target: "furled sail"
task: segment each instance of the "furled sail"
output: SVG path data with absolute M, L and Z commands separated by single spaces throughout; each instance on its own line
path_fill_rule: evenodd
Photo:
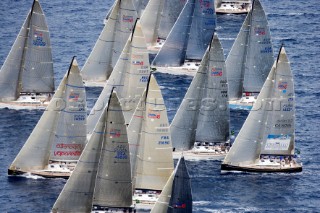
M 228 56 L 226 62 L 228 72 L 229 90 L 229 96 L 230 100 L 233 100 L 241 98 L 243 92 L 259 92 L 269 72 L 274 60 L 273 57 L 273 51 L 268 23 L 265 13 L 259 0 L 255 0 L 253 3 L 253 8 L 248 14 L 244 22 Z
M 10 101 L 15 100 L 19 97 L 21 92 L 26 93 L 30 92 L 43 93 L 50 93 L 54 91 L 54 77 L 50 38 L 49 32 L 45 17 L 39 2 L 36 0 L 33 3 L 32 8 L 27 17 L 1 69 L 0 74 L 0 99 L 3 101 Z
M 177 164 L 176 168 L 168 180 L 157 201 L 153 208 L 152 207 L 151 213 L 156 213 L 179 212 L 192 212 L 192 194 L 190 178 L 185 161 L 183 155 Z
M 166 39 L 179 16 L 179 15 L 183 8 L 187 0 L 161 0 L 164 1 L 164 7 L 161 14 L 161 20 L 159 28 L 159 38 L 164 39 Z
M 47 166 L 50 160 L 66 161 L 71 160 L 78 160 L 82 150 L 86 142 L 86 135 L 84 131 L 86 131 L 86 103 L 85 90 L 77 63 L 74 58 L 67 73 L 62 80 L 57 90 L 45 111 L 34 129 L 25 144 L 20 151 L 13 162 L 10 167 L 11 170 L 20 170 L 27 172 L 34 170 L 42 170 Z
M 145 106 L 142 117 L 133 117 L 132 120 L 137 119 L 141 119 L 141 129 L 135 131 L 140 133 L 138 145 L 137 156 L 133 156 L 136 158 L 136 170 L 132 172 L 135 180 L 135 188 L 138 189 L 162 190 L 173 170 L 172 147 L 169 129 L 169 125 L 166 108 L 164 102 L 160 89 L 153 75 L 151 75 L 148 87 L 146 93 Z M 131 126 L 128 130 L 132 130 Z M 134 141 L 129 143 L 135 143 Z
M 144 34 L 146 39 L 146 43 L 150 45 L 155 45 L 159 36 L 159 28 L 162 9 L 163 11 L 164 2 L 163 0 L 159 1 L 160 0 L 150 0 L 145 9 L 143 14 L 142 15 L 140 20 Z
M 229 133 L 229 115 L 227 89 L 226 70 L 224 60 L 223 50 L 218 38 L 215 34 L 211 43 L 204 56 L 199 69 L 191 83 L 189 88 L 171 124 L 170 129 L 174 148 L 178 150 L 190 150 L 196 141 L 205 142 L 224 142 L 228 139 Z
M 106 81 L 109 77 L 116 64 L 127 41 L 133 29 L 135 21 L 138 16 L 134 6 L 132 0 L 117 0 L 117 3 L 114 4 L 112 10 L 109 15 L 105 25 L 99 37 L 82 70 L 83 77 L 85 81 L 94 81 L 101 82 Z
M 186 59 L 195 60 L 201 60 L 211 39 L 215 29 L 216 21 L 214 9 L 214 5 L 212 0 L 206 1 L 202 1 L 188 0 L 175 23 L 168 36 L 163 46 L 158 53 L 153 61 L 153 65 L 158 66 L 181 66 Z
M 126 123 L 129 123 L 132 116 L 142 94 L 147 84 L 150 70 L 149 57 L 144 35 L 143 34 L 139 21 L 137 21 L 132 36 L 128 40 L 116 65 L 110 77 L 90 113 L 88 117 L 88 121 L 87 130 L 89 134 L 92 132 L 103 111 L 104 107 L 108 104 L 108 100 L 110 96 L 111 92 L 114 87 L 122 104 Z
M 294 119 L 295 115 L 293 79 L 288 60 L 284 49 L 282 46 L 277 60 L 274 64 L 268 76 L 255 103 L 229 152 L 224 160 L 223 164 L 229 164 L 238 166 L 245 165 L 250 165 L 256 163 L 259 159 L 259 154 L 267 154 L 290 155 L 294 153 Z
M 129 207 L 132 203 L 132 189 L 129 150 L 125 123 L 120 104 L 118 99 L 116 93 L 112 93 L 108 107 L 103 110 L 103 113 L 96 126 L 94 131 L 83 152 L 75 169 L 60 194 L 53 207 L 52 212 L 91 212 L 92 206 L 123 207 Z

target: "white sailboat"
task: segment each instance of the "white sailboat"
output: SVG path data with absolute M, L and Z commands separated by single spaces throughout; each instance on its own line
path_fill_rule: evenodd
M 61 213 L 72 212 L 83 213 L 92 212 L 96 213 L 109 212 L 130 212 L 132 209 L 132 185 L 129 148 L 126 126 L 120 103 L 115 92 L 113 92 L 110 97 L 108 106 L 103 111 L 103 113 L 96 125 L 94 132 L 87 144 L 73 172 L 56 201 L 52 210 L 53 213 Z
M 138 15 L 136 11 L 132 0 L 117 0 L 114 4 L 103 29 L 94 47 L 81 71 L 85 82 L 86 86 L 98 86 L 103 87 L 114 69 L 117 62 L 128 39 L 133 30 Z
M 234 108 L 251 109 L 253 104 L 254 103 L 271 68 L 274 60 L 270 32 L 267 19 L 265 13 L 259 0 L 254 0 L 252 9 L 248 14 L 233 45 L 231 50 L 226 60 L 226 63 L 228 78 L 230 108 Z
M 46 21 L 45 16 L 38 0 L 34 0 L 31 10 L 28 14 L 20 31 L 0 71 L 0 108 L 30 109 L 41 108 L 45 108 L 48 104 L 54 91 L 54 77 L 52 56 L 50 38 L 48 27 Z
M 215 3 L 215 9 L 217 14 L 240 14 L 247 13 L 251 10 L 252 4 L 251 0 L 216 0 Z
M 150 0 L 146 7 L 141 17 L 141 23 L 146 39 L 148 49 L 151 54 L 156 54 L 161 48 L 170 31 L 178 17 L 186 1 L 187 0 Z
M 129 141 L 130 145 L 130 150 L 134 189 L 135 189 L 133 198 L 137 209 L 143 208 L 141 209 L 151 208 L 156 201 L 172 172 L 173 168 L 172 147 L 166 108 L 164 102 L 160 88 L 152 74 L 147 88 L 142 97 L 128 128 Z
M 85 89 L 76 60 L 73 58 L 68 71 L 62 80 L 57 90 L 45 111 L 34 129 L 24 145 L 8 169 L 8 175 L 19 175 L 29 173 L 46 177 L 59 177 L 68 178 L 73 170 L 86 143 L 86 100 Z
M 222 46 L 216 34 L 215 34 L 204 56 L 199 69 L 194 77 L 186 94 L 170 126 L 174 150 L 173 157 L 178 158 L 183 154 L 186 160 L 202 160 L 200 159 L 222 160 L 228 151 L 229 147 L 229 110 L 228 105 L 226 68 Z
M 294 158 L 295 138 L 295 99 L 293 82 L 293 78 L 289 62 L 284 47 L 281 47 L 278 57 L 273 66 L 267 78 L 255 103 L 229 152 L 221 165 L 222 172 L 234 171 L 257 172 L 298 172 L 302 171 L 302 165 Z
M 129 123 L 136 107 L 147 84 L 150 71 L 149 56 L 144 36 L 139 21 L 137 21 L 131 36 L 130 36 L 114 69 L 89 115 L 87 129 L 89 135 L 91 134 L 104 109 L 108 103 L 111 92 L 114 87 L 121 102 L 126 123 Z
M 153 207 L 150 213 L 160 213 L 175 212 L 179 212 L 192 213 L 192 194 L 190 177 L 188 171 L 183 155 L 178 162 L 175 170 L 172 174 L 168 180 L 157 201 Z
M 152 65 L 156 71 L 179 75 L 183 74 L 190 75 L 194 75 L 198 69 L 202 58 L 206 50 L 209 45 L 216 26 L 216 18 L 213 0 L 204 1 L 188 0 L 185 5 L 169 34 L 165 42 L 153 61 Z

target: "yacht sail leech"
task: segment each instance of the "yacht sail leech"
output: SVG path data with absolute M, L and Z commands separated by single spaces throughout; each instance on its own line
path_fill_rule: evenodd
M 117 0 L 112 9 L 104 27 L 99 37 L 82 70 L 82 74 L 87 86 L 104 86 L 112 72 L 130 35 L 132 32 L 138 15 L 133 4 L 132 0 Z
M 257 95 L 260 91 L 271 68 L 274 61 L 270 32 L 267 19 L 265 13 L 259 0 L 254 0 L 253 3 L 252 9 L 248 14 L 233 45 L 227 58 L 226 63 L 228 78 L 229 92 L 230 108 L 237 108 L 250 109 L 255 101 Z
M 204 56 L 199 69 L 194 77 L 186 94 L 170 126 L 174 150 L 173 155 L 174 158 L 179 158 L 182 151 L 186 160 L 197 159 L 222 159 L 227 153 L 229 146 L 229 114 L 227 90 L 227 81 L 223 50 L 220 42 L 216 34 L 215 34 L 210 45 L 207 50 Z
M 151 211 L 151 213 L 157 213 L 178 212 L 187 212 L 192 213 L 192 194 L 190 177 L 188 171 L 183 155 L 178 162 L 175 170 L 172 174 L 168 180 L 157 201 Z
M 167 113 L 161 91 L 153 75 L 151 75 L 147 88 L 129 125 L 128 130 L 130 146 L 130 151 L 132 159 L 132 169 L 135 193 L 133 198 L 136 203 L 137 207 L 144 206 L 141 208 L 151 208 L 150 204 L 152 204 L 156 201 L 157 197 L 165 185 L 173 170 L 172 148 Z
M 116 65 L 106 84 L 88 117 L 88 123 L 87 128 L 88 134 L 91 134 L 104 109 L 107 104 L 112 90 L 115 89 L 122 105 L 126 122 L 128 124 L 132 116 L 142 94 L 147 84 L 150 71 L 149 57 L 144 35 L 139 21 L 137 21 L 131 36 L 128 40 Z
M 185 5 L 169 34 L 164 44 L 156 56 L 153 62 L 152 62 L 156 69 L 161 72 L 167 72 L 173 74 L 181 74 L 194 75 L 198 68 L 200 62 L 210 42 L 216 26 L 216 20 L 213 1 L 202 1 L 188 0 Z
M 292 74 L 287 56 L 284 47 L 281 47 L 278 57 L 273 66 L 252 109 L 249 114 L 234 143 L 221 166 L 222 171 L 270 172 L 298 172 L 302 171 L 302 165 L 296 161 L 294 157 L 295 131 L 294 132 L 295 116 L 295 99 Z
M 125 121 L 119 101 L 115 92 L 112 92 L 109 102 L 98 122 L 91 137 L 86 146 L 80 158 L 78 163 L 55 203 L 52 210 L 53 213 L 72 212 L 82 213 L 102 211 L 105 212 L 121 210 L 130 210 L 132 205 L 132 185 L 130 165 L 129 147 Z
M 71 63 L 68 71 L 62 80 L 57 90 L 45 111 L 23 147 L 18 154 L 8 170 L 8 175 L 17 175 L 29 173 L 46 177 L 61 177 L 68 178 L 76 163 L 84 147 L 86 140 L 86 101 L 85 90 L 77 63 L 74 57 Z
M 54 91 L 54 78 L 53 65 L 49 32 L 44 13 L 38 0 L 34 0 L 32 8 L 27 17 L 0 71 L 0 107 L 19 108 L 44 108 L 47 106 Z

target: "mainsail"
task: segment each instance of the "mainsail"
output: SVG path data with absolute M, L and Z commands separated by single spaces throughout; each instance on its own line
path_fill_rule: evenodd
M 241 99 L 243 92 L 250 92 L 259 93 L 261 88 L 264 83 L 272 65 L 274 60 L 270 32 L 267 19 L 265 13 L 259 0 L 254 0 L 252 9 L 248 14 L 232 47 L 226 61 L 226 66 L 228 71 L 229 91 L 229 96 L 230 100 Z
M 45 169 L 50 161 L 77 161 L 86 143 L 86 101 L 85 90 L 77 63 L 74 57 L 71 63 L 68 71 L 62 80 L 57 90 L 45 111 L 34 129 L 25 144 L 20 151 L 8 170 L 20 170 L 24 172 L 28 172 Z
M 132 0 L 117 0 L 112 9 L 104 27 L 99 37 L 82 70 L 83 77 L 85 81 L 100 82 L 106 81 L 109 77 L 114 68 L 129 37 L 133 30 L 138 15 L 133 4 Z
M 108 102 L 111 92 L 114 86 L 122 105 L 126 122 L 128 124 L 132 116 L 142 94 L 147 84 L 150 70 L 149 57 L 144 35 L 143 35 L 140 23 L 137 21 L 133 32 L 131 36 L 128 40 L 116 65 L 112 73 L 88 117 L 88 125 L 87 130 L 89 134 L 92 132 L 103 111 Z
M 103 111 L 103 113 L 96 126 L 94 131 L 83 152 L 75 169 L 60 194 L 53 207 L 52 212 L 91 212 L 92 207 L 98 206 L 111 207 L 130 207 L 132 203 L 132 187 L 130 165 L 129 148 L 125 123 L 120 103 L 115 92 L 113 92 L 108 105 Z
M 192 194 L 190 178 L 185 161 L 183 155 L 177 164 L 176 168 L 168 180 L 160 195 L 160 196 L 151 211 L 151 213 L 156 213 L 179 212 L 192 212 Z
M 3 65 L 0 72 L 0 100 L 5 101 L 10 101 L 18 99 L 21 93 L 52 93 L 54 90 L 54 77 L 50 38 L 49 32 L 45 17 L 39 2 L 36 0 L 33 3 L 32 8 L 27 17 Z
M 216 21 L 213 0 L 205 1 L 188 0 L 175 23 L 168 36 L 163 46 L 158 53 L 153 61 L 153 65 L 158 66 L 181 66 L 186 59 L 195 60 L 201 60 L 209 44 L 215 29 Z
M 222 46 L 216 34 L 215 34 L 204 56 L 199 69 L 191 83 L 189 88 L 170 126 L 171 136 L 172 134 L 173 147 L 179 150 L 190 150 L 196 141 L 203 142 L 226 142 L 229 136 L 229 115 L 227 89 L 226 71 Z
M 130 152 L 133 159 L 132 171 L 135 182 L 134 184 L 136 189 L 162 190 L 168 179 L 173 169 L 172 148 L 167 113 L 161 91 L 153 75 L 151 75 L 148 86 L 134 115 L 129 125 L 128 130 L 130 145 Z
M 284 47 L 282 47 L 279 54 L 278 58 L 272 67 L 266 81 L 263 86 L 255 104 L 250 112 L 233 145 L 223 162 L 225 164 L 229 164 L 237 166 L 251 165 L 256 163 L 260 158 L 260 154 L 290 155 L 294 155 L 294 128 L 295 112 L 293 78 L 291 73 L 290 66 Z

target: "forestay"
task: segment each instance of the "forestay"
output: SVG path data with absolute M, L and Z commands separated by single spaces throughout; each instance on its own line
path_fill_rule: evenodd
M 294 123 L 295 113 L 293 80 L 289 62 L 288 61 L 284 48 L 282 46 L 277 60 L 274 64 L 265 83 L 262 88 L 257 100 L 252 109 L 224 161 L 225 164 L 240 165 L 250 165 L 256 163 L 259 159 L 259 154 L 293 155 L 294 150 Z
M 201 63 L 200 67 L 191 83 L 185 96 L 171 124 L 170 129 L 172 136 L 173 146 L 178 150 L 190 150 L 196 141 L 203 142 L 220 142 L 224 143 L 228 138 L 229 134 L 229 114 L 227 90 L 226 70 L 224 60 L 223 50 L 216 34 L 212 40 L 211 44 L 205 54 Z
M 98 205 L 112 207 L 129 207 L 132 203 L 132 189 L 130 165 L 129 149 L 125 124 L 124 119 L 119 101 L 115 93 L 112 93 L 108 107 L 103 110 L 103 113 L 96 126 L 93 133 L 84 150 L 75 169 L 63 189 L 53 207 L 52 212 L 91 212 L 92 206 Z
M 135 23 L 138 16 L 137 12 L 133 4 L 132 0 L 117 0 L 112 9 L 108 17 L 105 25 L 97 41 L 84 66 L 82 70 L 84 80 L 86 81 L 101 82 L 106 81 L 109 77 L 114 68 L 129 37 L 132 32 Z
M 253 3 L 253 9 L 248 14 L 235 41 L 226 61 L 228 73 L 229 91 L 230 100 L 233 100 L 241 98 L 243 92 L 253 92 L 258 93 L 263 85 L 272 65 L 274 60 L 270 32 L 267 19 L 265 13 L 259 0 L 255 0 Z
M 18 169 L 27 172 L 45 169 L 50 160 L 66 161 L 73 160 L 78 160 L 82 150 L 86 142 L 86 101 L 85 90 L 77 63 L 74 58 L 67 73 L 62 80 L 57 90 L 45 111 L 23 147 L 18 154 L 10 167 L 13 170 Z
M 32 8 L 27 17 L 1 69 L 0 76 L 0 99 L 3 101 L 9 101 L 16 100 L 20 95 L 20 93 L 50 93 L 54 91 L 54 78 L 52 57 L 49 31 L 42 8 L 37 0 L 33 2 Z
M 143 35 L 139 21 L 137 21 L 132 36 L 128 40 L 116 65 L 109 79 L 103 89 L 99 97 L 91 111 L 88 117 L 88 125 L 87 130 L 89 134 L 91 134 L 104 109 L 108 102 L 111 92 L 114 86 L 122 105 L 126 122 L 128 124 L 147 84 L 150 70 L 149 57 L 144 35 Z

